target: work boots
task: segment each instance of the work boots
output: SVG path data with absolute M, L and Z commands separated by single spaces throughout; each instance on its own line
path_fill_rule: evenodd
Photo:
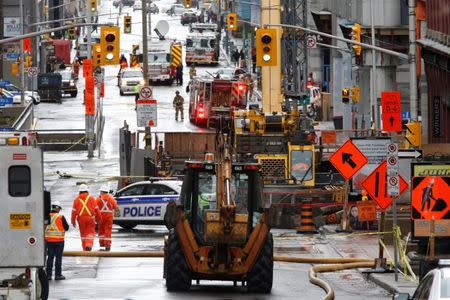
M 55 280 L 65 280 L 66 279 L 65 276 L 61 275 L 56 275 L 55 278 Z

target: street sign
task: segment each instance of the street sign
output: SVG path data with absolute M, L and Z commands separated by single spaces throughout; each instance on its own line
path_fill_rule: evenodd
M 152 97 L 152 89 L 148 86 L 143 86 L 142 88 L 141 86 L 140 93 L 140 99 L 151 99 Z
M 387 164 L 385 160 L 362 182 L 362 186 L 376 203 L 379 205 L 381 210 L 384 210 L 390 206 L 392 202 L 392 198 L 387 192 L 386 180 L 387 170 Z M 408 185 L 404 178 L 399 175 L 399 186 L 400 184 L 399 195 L 400 195 L 407 189 Z
M 92 59 L 84 59 L 83 62 L 83 77 L 91 77 L 92 75 Z
M 424 219 L 431 220 L 450 219 L 450 176 L 426 176 L 424 177 L 412 177 L 411 207 L 411 215 L 412 219 Z
M 314 35 L 308 35 L 306 39 L 307 48 L 317 48 L 317 37 Z
M 157 125 L 157 100 L 153 99 L 140 99 L 136 101 L 137 107 L 137 126 L 140 127 L 156 127 Z
M 356 172 L 364 166 L 368 161 L 367 157 L 353 144 L 351 140 L 347 140 L 329 159 L 329 160 L 334 166 L 342 175 L 346 180 L 350 180 Z
M 37 76 L 38 71 L 37 67 L 32 67 L 28 68 L 28 75 L 29 77 L 33 77 Z
M 398 153 L 398 157 L 401 159 L 413 159 L 422 158 L 422 150 L 420 149 L 399 149 Z
M 398 154 L 398 146 L 396 143 L 392 143 L 387 146 L 387 193 L 392 197 L 398 196 L 399 192 L 399 188 L 398 159 L 399 161 Z
M 382 122 L 384 131 L 390 131 L 397 132 L 402 131 L 402 120 L 401 111 L 400 96 L 400 92 L 396 91 L 396 92 L 381 92 L 382 102 Z
M 95 98 L 94 84 L 95 86 L 94 78 L 91 76 L 87 77 L 85 77 L 85 114 L 88 115 L 94 115 L 95 111 L 95 103 L 94 96 Z

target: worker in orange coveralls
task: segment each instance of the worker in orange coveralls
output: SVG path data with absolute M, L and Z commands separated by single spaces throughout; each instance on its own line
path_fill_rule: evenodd
M 109 194 L 109 190 L 108 186 L 104 185 L 100 188 L 100 196 L 96 199 L 102 218 L 98 225 L 98 231 L 100 247 L 104 247 L 106 251 L 110 251 L 111 245 L 111 236 L 113 221 L 113 213 L 116 217 L 120 213 L 119 208 L 116 201 L 113 196 Z
M 93 242 L 95 235 L 95 222 L 101 222 L 101 215 L 95 199 L 90 193 L 89 195 L 88 188 L 85 184 L 81 184 L 78 190 L 80 195 L 76 197 L 73 202 L 73 206 L 71 218 L 71 223 L 76 229 L 76 219 L 79 226 L 81 239 L 82 243 L 82 247 L 84 251 L 91 251 L 93 247 Z

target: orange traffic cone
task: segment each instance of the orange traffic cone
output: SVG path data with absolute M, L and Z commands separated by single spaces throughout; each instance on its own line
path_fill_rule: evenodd
M 313 220 L 312 201 L 310 200 L 306 200 L 306 199 L 302 201 L 300 219 L 300 226 L 297 230 L 297 233 L 310 234 L 318 233 L 317 232 Z

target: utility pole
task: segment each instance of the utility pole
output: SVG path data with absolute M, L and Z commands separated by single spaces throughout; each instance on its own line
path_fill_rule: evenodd
M 151 41 L 152 30 L 151 19 L 151 13 L 149 9 L 148 12 L 148 35 L 150 39 L 150 43 Z
M 21 94 L 21 105 L 25 104 L 24 92 L 25 88 L 25 83 L 24 64 L 24 60 L 25 58 L 24 53 L 23 40 L 21 40 L 20 43 L 20 74 Z M 21 26 L 21 33 L 23 36 L 24 32 L 24 21 L 23 4 L 23 0 L 20 0 L 19 3 L 20 18 Z
M 148 61 L 148 44 L 147 21 L 147 1 L 143 0 L 142 3 L 142 29 L 143 51 L 143 62 L 144 66 L 143 70 L 144 74 L 144 86 L 149 86 Z M 151 158 L 151 127 L 146 125 L 145 130 L 145 137 L 144 135 L 145 142 L 145 146 L 144 169 L 144 176 L 149 177 L 151 176 L 150 160 Z M 151 30 L 151 25 L 148 25 L 148 29 Z
M 418 122 L 418 95 L 417 91 L 416 58 L 416 17 L 415 13 L 416 1 L 414 0 L 409 0 L 409 53 L 410 75 L 410 103 L 411 119 Z
M 370 96 L 370 101 L 372 120 L 374 123 L 374 130 L 380 129 L 380 126 L 378 116 L 378 106 L 376 94 L 376 90 L 377 86 L 376 81 L 376 54 L 375 49 L 372 49 L 372 77 L 370 81 L 370 87 L 371 91 Z M 375 45 L 375 34 L 374 17 L 373 0 L 370 1 L 371 19 L 371 42 L 374 47 Z

